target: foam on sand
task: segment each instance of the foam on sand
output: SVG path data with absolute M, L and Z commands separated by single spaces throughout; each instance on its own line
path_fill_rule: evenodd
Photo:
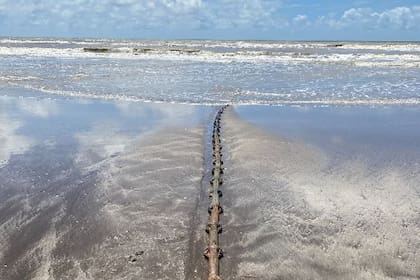
M 420 202 L 418 181 L 420 177 L 418 166 L 394 166 L 392 162 L 381 167 L 369 165 L 369 161 L 362 158 L 344 159 L 338 162 L 332 156 L 310 145 L 274 136 L 243 121 L 231 110 L 226 110 L 222 127 L 225 166 L 223 203 L 226 207 L 223 219 L 224 231 L 221 237 L 221 243 L 226 253 L 222 263 L 222 276 L 227 279 L 417 279 L 420 274 L 419 258 L 420 242 Z

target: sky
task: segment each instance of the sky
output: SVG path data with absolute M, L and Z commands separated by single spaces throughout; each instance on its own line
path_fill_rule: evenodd
M 301 0 L 297 1 L 285 0 L 117 0 L 0 0 L 0 36 L 63 37 L 145 38 L 154 39 L 246 39 L 269 40 L 403 40 L 420 41 L 420 0 L 329 0 L 319 1 Z

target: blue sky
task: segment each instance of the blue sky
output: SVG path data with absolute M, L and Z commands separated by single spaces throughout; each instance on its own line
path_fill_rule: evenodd
M 275 0 L 108 0 L 0 0 L 0 36 L 34 36 L 77 37 L 155 38 L 253 39 L 304 40 L 420 40 L 420 0 L 390 0 L 386 1 L 358 0 L 339 1 L 335 0 L 315 1 L 303 0 L 297 1 Z

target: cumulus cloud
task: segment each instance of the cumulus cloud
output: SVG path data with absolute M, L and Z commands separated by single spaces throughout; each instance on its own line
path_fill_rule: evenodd
M 247 1 L 225 0 L 157 0 L 152 1 L 146 0 L 62 0 L 58 1 L 52 0 L 2 0 L 0 4 L 0 12 L 3 16 L 3 20 L 10 26 L 17 26 L 28 25 L 34 27 L 64 28 L 76 30 L 80 28 L 92 30 L 111 27 L 124 29 L 126 28 L 135 29 L 140 32 L 146 28 L 163 27 L 170 29 L 175 26 L 182 27 L 189 29 L 210 27 L 223 29 L 235 27 L 266 26 L 273 26 L 277 23 L 273 15 L 280 6 L 280 1 L 270 0 L 251 0 Z
M 248 1 L 220 0 L 206 3 L 206 10 L 205 14 L 211 23 L 220 29 L 234 27 L 248 27 L 269 28 L 284 24 L 285 21 L 276 14 L 281 7 L 281 3 L 277 1 L 252 0 Z
M 319 19 L 319 23 L 328 25 L 330 27 L 338 29 L 357 26 L 358 27 L 363 27 L 371 29 L 385 29 L 389 28 L 399 30 L 420 29 L 420 6 L 413 6 L 411 7 L 397 7 L 379 12 L 369 8 L 352 8 L 344 12 L 341 17 L 327 16 L 321 16 Z
M 378 24 L 385 27 L 402 28 L 406 29 L 417 28 L 420 26 L 420 6 L 415 6 L 410 8 L 406 7 L 399 7 L 380 13 L 376 13 L 372 16 L 379 18 L 377 19 Z
M 229 0 L 69 0 L 0 0 L 0 35 L 25 35 L 80 36 L 105 37 L 109 36 L 134 37 L 190 37 L 205 34 L 218 34 L 218 37 L 230 38 L 239 32 L 237 37 L 255 37 L 264 32 L 281 35 L 315 29 L 334 32 L 346 28 L 352 29 L 395 30 L 420 30 L 420 5 L 396 7 L 384 10 L 379 10 L 378 5 L 371 2 L 361 1 L 353 1 L 352 3 L 359 6 L 337 13 L 339 7 L 333 3 L 329 6 L 336 13 L 326 14 L 315 14 L 314 8 L 319 4 L 297 3 L 291 5 L 289 1 L 273 0 L 249 0 L 245 1 Z M 376 6 L 367 9 L 369 3 Z
M 307 15 L 302 15 L 298 14 L 300 15 L 295 16 L 292 21 L 294 26 L 298 28 L 304 28 L 310 26 L 310 21 Z

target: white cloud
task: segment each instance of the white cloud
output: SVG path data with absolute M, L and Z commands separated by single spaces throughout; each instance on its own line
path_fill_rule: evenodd
M 203 5 L 202 1 L 200 0 L 162 0 L 161 3 L 167 8 L 177 13 L 187 13 L 191 11 L 202 7 Z
M 4 14 L 3 22 L 11 26 L 31 25 L 47 27 L 51 29 L 65 27 L 72 30 L 85 29 L 118 28 L 122 29 L 131 28 L 136 28 L 140 31 L 146 28 L 161 27 L 171 28 L 175 26 L 182 27 L 189 29 L 208 27 L 213 27 L 221 29 L 235 27 L 274 26 L 276 22 L 275 12 L 280 6 L 281 1 L 269 0 L 250 0 L 246 1 L 226 0 L 97 0 L 12 0 L 2 0 L 0 4 L 0 14 Z
M 294 17 L 292 21 L 293 25 L 298 28 L 304 28 L 310 26 L 310 24 L 311 24 L 307 15 L 298 15 Z
M 420 25 L 420 6 L 415 6 L 410 8 L 406 7 L 399 7 L 374 15 L 374 16 L 378 17 L 378 24 L 381 26 L 386 27 L 401 28 L 405 29 L 418 28 Z
M 369 8 L 351 8 L 340 14 L 327 14 L 309 17 L 302 9 L 310 9 L 320 4 L 291 4 L 287 1 L 275 0 L 248 0 L 244 1 L 232 0 L 59 0 L 0 0 L 0 32 L 4 35 L 18 35 L 30 32 L 34 35 L 83 36 L 91 36 L 98 37 L 111 36 L 178 37 L 193 36 L 203 34 L 226 34 L 226 37 L 232 37 L 238 30 L 238 35 L 247 34 L 251 37 L 261 31 L 268 31 L 273 34 L 282 34 L 289 31 L 293 32 L 313 29 L 334 31 L 346 28 L 352 29 L 357 28 L 365 30 L 420 30 L 420 6 L 403 6 L 380 11 Z M 369 2 L 363 1 L 352 1 L 356 5 L 366 7 Z M 301 9 L 298 14 L 290 14 L 290 9 Z
M 212 24 L 221 29 L 233 27 L 264 27 L 262 28 L 274 27 L 283 21 L 283 20 L 276 16 L 276 12 L 281 8 L 281 3 L 278 1 L 271 1 L 255 0 L 245 1 L 223 0 L 218 0 L 211 3 L 208 1 L 206 6 L 207 10 L 206 14 Z
M 352 8 L 344 12 L 341 17 L 337 18 L 333 16 L 321 16 L 318 22 L 321 24 L 325 24 L 336 29 L 340 29 L 350 27 L 362 27 L 370 29 L 392 29 L 401 30 L 420 29 L 420 6 L 413 6 L 411 7 L 398 7 L 378 12 L 368 8 Z

